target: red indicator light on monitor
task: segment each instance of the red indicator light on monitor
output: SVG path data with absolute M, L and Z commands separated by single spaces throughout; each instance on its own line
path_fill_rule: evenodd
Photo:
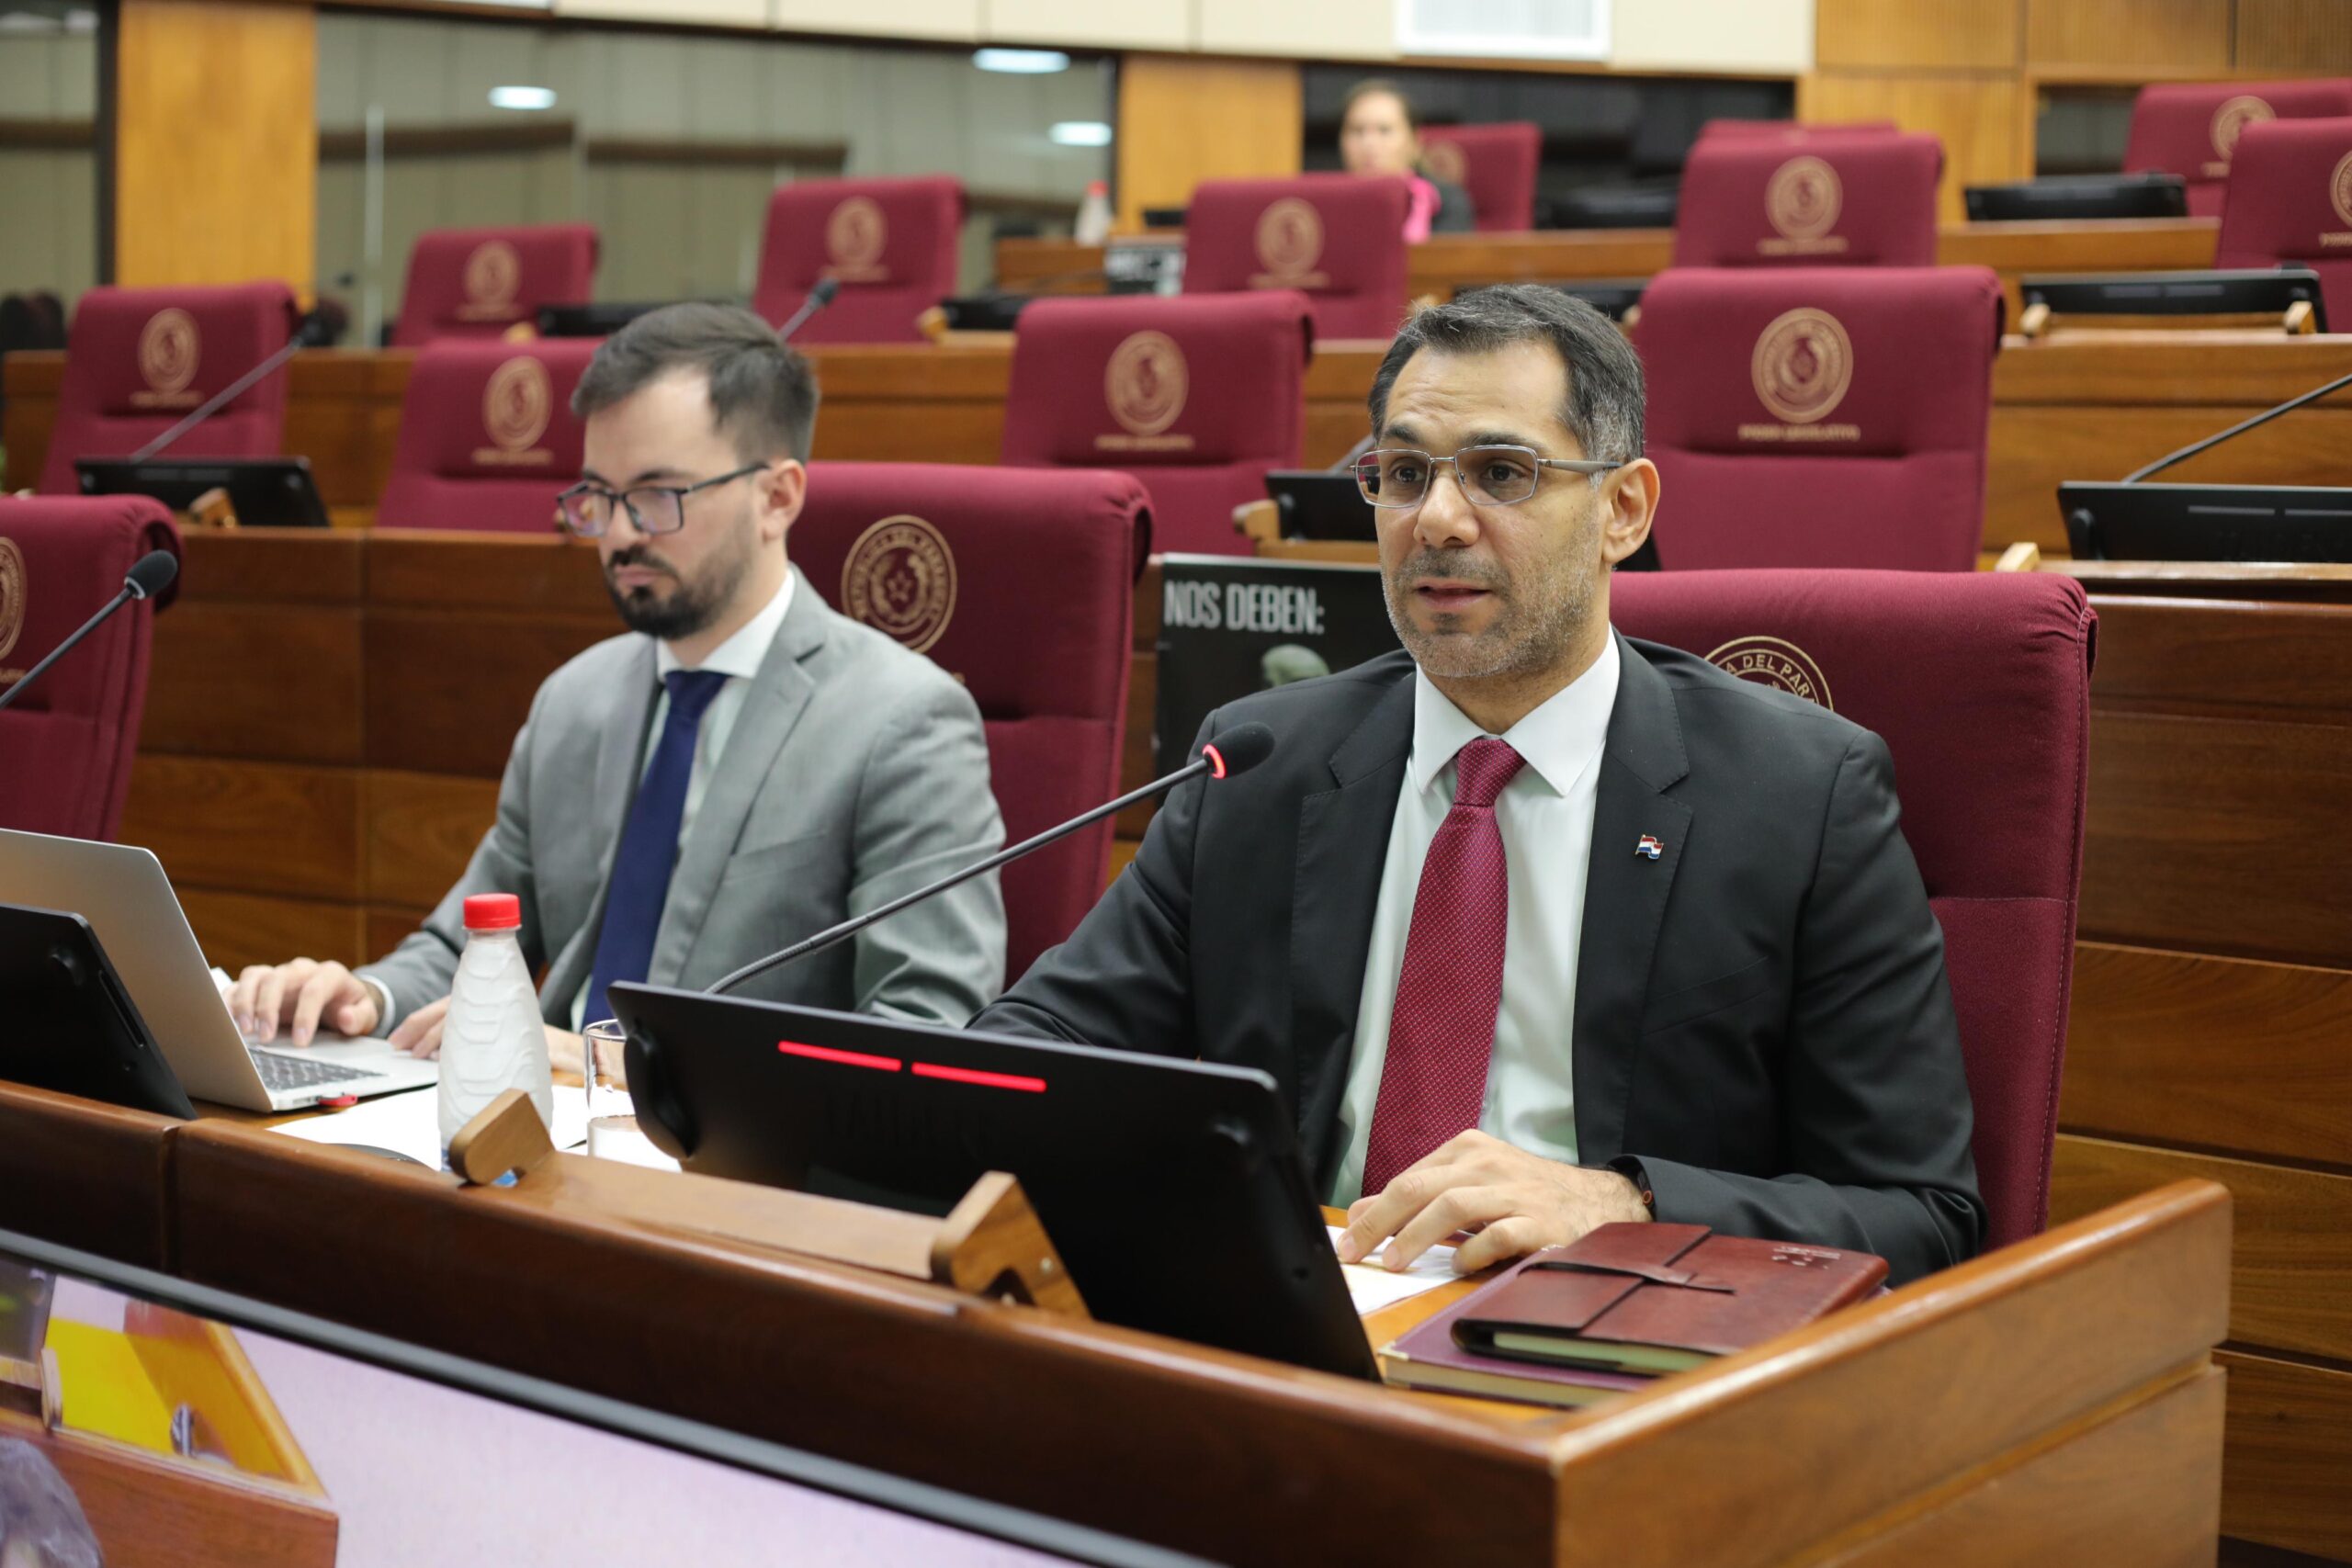
M 899 1071 L 902 1064 L 900 1059 L 780 1040 L 776 1047 L 780 1053 L 835 1064 L 893 1072 Z
M 1046 1089 L 1046 1080 L 1040 1077 L 981 1071 L 915 1061 L 910 1069 L 913 1076 L 991 1088 L 1041 1093 Z

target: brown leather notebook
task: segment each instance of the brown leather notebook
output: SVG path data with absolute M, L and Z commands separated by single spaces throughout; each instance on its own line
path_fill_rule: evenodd
M 1637 1375 L 1674 1372 L 1762 1342 L 1869 1295 L 1886 1279 L 1887 1263 L 1874 1255 L 1820 1247 L 1718 1235 L 1700 1224 L 1611 1224 L 1569 1246 L 1534 1253 L 1447 1313 L 1455 1344 L 1475 1355 Z

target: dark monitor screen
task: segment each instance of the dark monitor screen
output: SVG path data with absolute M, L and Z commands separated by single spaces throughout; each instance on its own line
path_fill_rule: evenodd
M 331 523 L 305 457 L 259 458 L 83 458 L 75 463 L 81 492 L 85 495 L 132 494 L 148 495 L 176 510 L 187 510 L 201 496 L 215 489 L 225 490 L 241 525 L 327 528 Z
M 2319 276 L 2308 268 L 2233 269 L 2109 275 L 2026 276 L 2018 284 L 2024 305 L 2044 304 L 2056 315 L 2283 315 L 2296 303 L 2308 303 L 2314 313 L 2314 331 L 2326 332 L 2327 325 Z
M 0 1399 L 0 1561 L 75 1568 L 103 1561 L 332 1562 L 343 1565 L 557 1564 L 571 1568 L 842 1562 L 1009 1568 L 1081 1562 L 1165 1565 L 1198 1562 L 1162 1549 L 526 1377 L 0 1232 L 0 1353 L 51 1351 L 62 1419 L 52 1427 L 22 1399 Z M 176 1551 L 154 1533 L 163 1527 L 187 1532 Z
M 2139 174 L 2045 176 L 2030 181 L 1964 187 L 1966 216 L 1971 221 L 2069 220 L 2183 217 L 2187 212 L 2185 182 L 2177 174 L 2145 173 Z
M 2060 485 L 2059 500 L 2073 554 L 2079 558 L 2100 559 L 2305 563 L 2352 563 L 2352 488 L 2070 482 Z

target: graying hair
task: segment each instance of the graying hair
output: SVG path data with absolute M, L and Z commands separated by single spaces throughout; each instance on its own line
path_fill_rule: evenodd
M 1644 454 L 1645 376 L 1638 357 L 1618 327 L 1589 303 L 1543 285 L 1517 284 L 1477 288 L 1410 316 L 1393 340 L 1375 376 L 1367 402 L 1374 433 L 1384 429 L 1388 395 L 1405 364 L 1424 348 L 1454 355 L 1486 354 L 1521 342 L 1546 342 L 1559 354 L 1567 372 L 1568 398 L 1560 418 L 1589 457 L 1628 461 Z

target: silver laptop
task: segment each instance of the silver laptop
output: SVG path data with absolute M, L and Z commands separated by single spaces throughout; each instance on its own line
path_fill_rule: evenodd
M 323 1098 L 378 1095 L 430 1085 L 437 1079 L 437 1064 L 401 1053 L 381 1039 L 349 1040 L 323 1032 L 309 1049 L 249 1045 L 238 1031 L 160 863 L 147 849 L 0 829 L 0 901 L 78 913 L 87 920 L 169 1065 L 190 1098 L 255 1111 L 282 1111 L 305 1109 Z

